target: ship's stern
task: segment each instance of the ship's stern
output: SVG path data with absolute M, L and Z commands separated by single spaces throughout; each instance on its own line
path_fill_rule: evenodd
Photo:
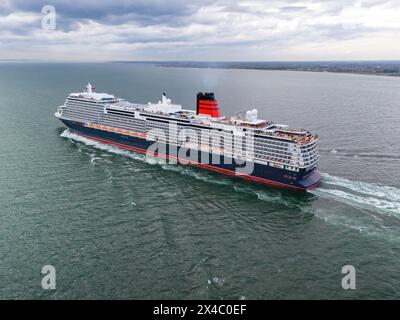
M 302 178 L 303 179 L 298 180 L 298 184 L 304 191 L 308 191 L 318 187 L 320 185 L 322 177 L 321 172 L 316 169 L 314 169 L 311 173 Z

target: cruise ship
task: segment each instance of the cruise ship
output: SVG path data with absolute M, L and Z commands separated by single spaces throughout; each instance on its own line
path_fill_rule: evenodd
M 95 87 L 89 83 L 83 92 L 69 94 L 63 106 L 59 106 L 55 116 L 74 132 L 90 139 L 164 159 L 170 163 L 189 164 L 273 186 L 306 191 L 317 187 L 321 180 L 321 173 L 316 169 L 319 158 L 318 147 L 318 136 L 302 129 L 294 129 L 287 126 L 258 118 L 257 109 L 238 113 L 233 116 L 222 116 L 214 93 L 197 93 L 197 102 L 195 110 L 184 109 L 181 105 L 174 103 L 163 93 L 161 100 L 155 103 L 132 103 L 109 94 L 96 92 Z

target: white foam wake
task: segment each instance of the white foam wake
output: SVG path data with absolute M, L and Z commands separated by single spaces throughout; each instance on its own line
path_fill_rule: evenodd
M 322 197 L 328 197 L 333 199 L 350 205 L 358 208 L 376 211 L 389 215 L 395 216 L 400 218 L 400 202 L 392 202 L 372 197 L 366 197 L 360 196 L 340 190 L 320 188 L 321 189 L 311 191 L 312 193 Z
M 343 187 L 355 192 L 389 200 L 400 200 L 400 189 L 393 187 L 359 181 L 351 180 L 344 178 L 330 175 L 326 173 L 322 174 L 324 184 L 326 184 Z
M 333 176 L 325 173 L 323 175 L 323 182 L 324 186 L 313 190 L 310 192 L 318 196 L 333 199 L 361 209 L 365 209 L 375 211 L 379 213 L 397 217 L 400 218 L 400 190 L 396 188 L 392 187 L 359 181 L 351 180 L 345 178 Z
M 400 219 L 400 189 L 393 187 L 378 184 L 352 180 L 340 177 L 334 176 L 324 173 L 321 187 L 310 191 L 319 197 L 333 200 L 353 207 L 360 210 L 352 212 L 341 208 L 318 208 L 314 209 L 315 216 L 331 224 L 353 229 L 383 240 L 398 243 L 400 240 L 400 228 L 392 219 Z

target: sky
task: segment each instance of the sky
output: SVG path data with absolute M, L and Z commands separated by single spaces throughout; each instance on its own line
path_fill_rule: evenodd
M 0 0 L 0 59 L 16 59 L 58 61 L 150 60 L 221 61 L 266 61 L 361 60 L 400 60 L 400 0 L 394 0 L 222 0 L 46 0 Z M 54 6 L 55 13 L 46 11 L 42 12 L 44 5 Z

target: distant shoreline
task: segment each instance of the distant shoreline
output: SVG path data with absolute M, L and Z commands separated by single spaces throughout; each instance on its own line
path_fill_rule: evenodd
M 117 61 L 115 62 L 128 63 L 141 63 L 152 64 L 161 67 L 176 67 L 187 68 L 210 69 L 260 70 L 275 71 L 293 71 L 310 72 L 333 73 L 382 76 L 396 77 L 400 77 L 400 61 L 366 61 L 342 62 L 338 61 L 328 62 L 194 62 L 189 62 L 171 61 L 167 62 L 159 61 Z
M 396 77 L 400 77 L 400 73 L 395 73 L 391 74 L 385 73 L 361 72 L 341 71 L 336 71 L 314 70 L 292 69 L 274 69 L 252 68 L 236 68 L 210 67 L 188 66 L 165 65 L 156 65 L 157 67 L 174 68 L 181 67 L 179 68 L 184 68 L 207 69 L 214 69 L 237 70 L 244 70 L 267 71 L 286 71 L 301 72 L 322 73 L 326 73 L 347 74 L 362 75 L 381 76 Z
M 0 59 L 0 63 L 39 63 L 43 64 L 60 63 L 75 63 L 79 64 L 94 63 L 118 63 L 141 64 L 149 64 L 160 67 L 170 67 L 208 69 L 254 70 L 261 71 L 286 71 L 309 72 L 347 74 L 377 76 L 400 77 L 400 60 L 387 61 L 323 61 L 305 62 L 299 61 L 267 62 L 228 62 L 196 61 L 93 61 L 89 62 L 79 61 L 44 61 L 22 60 Z
M 239 66 L 208 66 L 190 65 L 168 64 L 155 64 L 156 66 L 163 67 L 178 67 L 187 68 L 210 69 L 220 69 L 243 70 L 271 71 L 288 71 L 305 72 L 326 73 L 349 74 L 364 75 L 379 76 L 400 77 L 400 65 L 399 67 L 399 71 L 384 72 L 380 72 L 377 70 L 344 70 L 340 68 L 335 68 L 329 69 L 314 67 L 316 68 L 289 68 L 279 67 L 275 68 L 271 67 L 257 67 L 247 66 L 243 67 Z

